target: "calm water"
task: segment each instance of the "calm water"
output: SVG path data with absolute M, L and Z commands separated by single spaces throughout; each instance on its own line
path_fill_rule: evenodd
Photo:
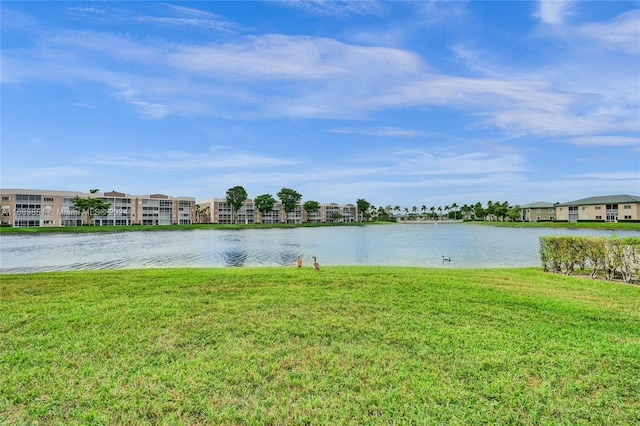
M 301 255 L 306 266 L 311 265 L 311 256 L 317 256 L 320 265 L 382 265 L 460 267 L 518 267 L 539 265 L 539 237 L 543 235 L 579 235 L 610 236 L 611 231 L 543 228 L 511 228 L 458 224 L 400 224 L 341 227 L 270 229 L 161 231 L 81 234 L 77 233 L 18 235 L 0 235 L 0 273 L 117 268 L 261 266 L 293 265 L 297 256 Z M 632 235 L 639 236 L 640 232 L 630 231 L 615 231 L 618 236 Z M 442 263 L 442 256 L 451 257 L 451 262 Z

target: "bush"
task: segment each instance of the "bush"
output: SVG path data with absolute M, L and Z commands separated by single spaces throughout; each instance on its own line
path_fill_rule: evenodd
M 572 274 L 577 267 L 583 270 L 589 268 L 591 278 L 597 278 L 601 272 L 606 280 L 621 279 L 625 282 L 631 282 L 634 278 L 639 280 L 640 264 L 640 237 L 627 237 L 621 238 L 617 237 L 607 238 L 557 236 L 540 237 L 540 258 L 545 271 L 559 272 L 568 275 Z

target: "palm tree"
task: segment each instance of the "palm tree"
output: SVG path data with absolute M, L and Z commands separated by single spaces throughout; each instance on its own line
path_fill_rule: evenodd
M 444 208 L 445 213 L 447 213 L 447 219 L 449 219 L 449 217 L 448 213 L 450 210 L 450 206 L 448 205 L 447 204 Z
M 467 219 L 467 216 L 471 210 L 471 208 L 468 204 L 464 204 L 460 209 L 462 213 L 462 219 Z
M 438 211 L 438 220 L 441 220 L 441 217 L 443 209 L 440 205 L 437 209 Z
M 435 206 L 431 206 L 429 210 L 430 210 L 431 214 L 431 219 L 435 219 L 435 210 L 436 210 Z
M 210 208 L 210 206 L 202 207 L 198 204 L 196 204 L 195 207 L 196 219 L 197 223 L 202 223 L 202 220 L 206 213 Z
M 454 220 L 457 220 L 458 216 L 458 210 L 457 210 L 459 206 L 458 206 L 456 202 L 452 203 L 451 207 L 454 211 Z

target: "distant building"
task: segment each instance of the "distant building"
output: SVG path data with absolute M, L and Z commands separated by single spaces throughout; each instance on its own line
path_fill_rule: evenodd
M 357 207 L 353 204 L 339 204 L 335 203 L 321 204 L 319 210 L 307 212 L 299 202 L 291 213 L 286 213 L 281 203 L 276 202 L 271 210 L 263 213 L 256 208 L 253 199 L 247 199 L 242 205 L 237 215 L 237 223 L 244 224 L 261 223 L 265 224 L 286 223 L 301 223 L 305 222 L 314 223 L 347 222 L 355 222 L 357 217 Z M 233 224 L 232 208 L 225 198 L 214 198 L 198 201 L 198 209 L 203 212 L 198 219 L 200 223 L 223 224 Z
M 522 221 L 526 222 L 555 221 L 555 205 L 551 203 L 547 202 L 540 201 L 524 205 L 521 206 L 521 217 Z
M 2 225 L 9 225 L 15 227 L 81 226 L 90 222 L 98 226 L 109 225 L 156 225 L 189 224 L 193 222 L 195 203 L 195 197 L 174 197 L 161 194 L 141 195 L 134 195 L 117 192 L 91 193 L 68 191 L 21 189 L 0 189 L 1 209 L 2 214 L 1 221 Z M 76 210 L 72 200 L 77 196 L 83 198 L 100 198 L 110 205 L 106 215 L 89 214 L 89 212 L 80 212 Z
M 573 222 L 584 221 L 593 221 L 616 222 L 620 220 L 627 221 L 635 221 L 640 220 L 640 196 L 624 195 L 612 195 L 610 196 L 596 196 L 558 204 L 555 207 L 557 220 Z

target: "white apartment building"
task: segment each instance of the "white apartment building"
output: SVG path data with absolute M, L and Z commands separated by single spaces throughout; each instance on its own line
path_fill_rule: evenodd
M 195 197 L 173 197 L 162 194 L 140 195 L 127 194 L 114 191 L 90 193 L 75 191 L 40 190 L 26 189 L 0 189 L 1 211 L 1 225 L 19 227 L 80 226 L 91 223 L 98 226 L 113 225 L 155 225 L 188 224 L 193 223 L 195 208 Z M 76 196 L 83 198 L 100 198 L 110 206 L 105 215 L 91 214 L 87 212 L 82 213 L 76 210 L 73 200 Z
M 280 202 L 276 202 L 271 210 L 263 213 L 257 210 L 253 199 L 247 199 L 237 213 L 237 219 L 234 223 L 232 208 L 225 198 L 213 198 L 197 202 L 199 212 L 202 212 L 196 220 L 200 223 L 223 224 L 239 223 L 245 224 L 261 223 L 265 224 L 284 223 L 298 223 L 355 222 L 357 218 L 357 207 L 353 204 L 339 204 L 335 203 L 321 204 L 319 210 L 307 212 L 300 202 L 292 212 L 287 213 Z

